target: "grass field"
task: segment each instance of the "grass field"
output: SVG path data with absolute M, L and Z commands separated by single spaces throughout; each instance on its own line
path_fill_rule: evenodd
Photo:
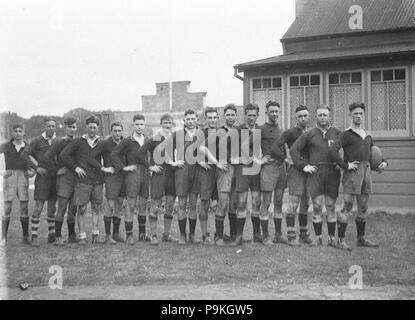
M 26 281 L 33 287 L 47 286 L 51 276 L 48 272 L 51 265 L 63 266 L 63 286 L 134 286 L 157 285 L 184 285 L 197 286 L 204 285 L 255 286 L 270 290 L 289 285 L 319 284 L 323 286 L 345 286 L 348 282 L 350 265 L 360 265 L 363 270 L 363 286 L 378 287 L 390 285 L 415 287 L 415 215 L 408 215 L 377 213 L 370 214 L 366 227 L 369 238 L 381 244 L 379 249 L 355 248 L 355 227 L 350 223 L 347 233 L 347 240 L 355 249 L 351 253 L 326 247 L 307 247 L 293 248 L 282 245 L 266 247 L 261 244 L 248 242 L 238 248 L 197 245 L 181 245 L 162 242 L 157 248 L 141 242 L 129 248 L 121 244 L 110 246 L 88 244 L 85 248 L 72 244 L 62 248 L 47 244 L 47 230 L 45 213 L 42 213 L 40 232 L 41 238 L 41 248 L 34 248 L 20 244 L 21 238 L 21 230 L 17 212 L 15 209 L 11 223 L 7 248 L 0 248 L 0 256 L 2 252 L 6 258 L 6 275 L 0 283 L 0 287 L 17 288 L 20 282 Z M 245 228 L 244 236 L 247 241 L 252 238 L 251 222 L 248 218 Z M 177 217 L 173 223 L 173 234 L 178 237 Z M 214 218 L 210 215 L 210 232 L 214 231 Z M 162 231 L 162 219 L 159 219 L 160 234 Z M 101 221 L 101 234 L 104 234 L 103 221 Z M 135 220 L 134 232 L 137 236 L 137 225 Z M 89 213 L 88 222 L 90 231 L 91 217 Z M 199 224 L 196 235 L 200 237 Z M 273 223 L 269 229 L 273 235 Z M 63 232 L 66 237 L 66 223 Z M 238 254 L 237 249 L 243 249 Z

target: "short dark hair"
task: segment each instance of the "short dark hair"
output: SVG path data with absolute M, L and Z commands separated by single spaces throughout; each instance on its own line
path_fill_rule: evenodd
M 123 130 L 123 126 L 121 122 L 119 121 L 113 121 L 110 126 L 110 130 L 112 131 L 113 127 L 118 126 L 120 126 Z
M 235 104 L 227 104 L 224 108 L 224 114 L 228 111 L 226 110 L 230 110 L 228 109 L 235 111 L 233 112 L 237 113 L 237 108 Z
M 137 120 L 145 120 L 145 116 L 141 114 L 137 114 L 133 116 L 133 122 L 135 122 Z
M 207 115 L 207 113 L 217 113 L 217 109 L 215 108 L 210 107 L 206 107 L 204 111 L 205 118 Z
M 280 104 L 278 102 L 274 101 L 271 101 L 271 100 L 266 104 L 265 108 L 266 107 L 267 110 L 270 106 L 278 106 L 276 107 L 280 108 Z
M 86 125 L 91 124 L 89 123 L 94 123 L 98 126 L 100 125 L 100 121 L 98 117 L 95 115 L 92 114 L 86 118 L 85 121 Z
M 24 125 L 21 123 L 16 123 L 12 125 L 12 130 L 14 130 L 18 128 L 21 128 L 22 130 L 24 129 Z
M 56 124 L 56 120 L 52 117 L 44 117 L 43 122 L 45 123 L 50 121 L 54 121 Z
M 197 114 L 194 109 L 190 108 L 189 108 L 187 109 L 186 109 L 184 113 L 184 117 L 185 117 L 189 114 L 195 114 L 197 117 Z
M 328 105 L 322 104 L 318 106 L 317 105 L 316 111 L 320 109 L 325 109 L 329 111 L 330 113 L 331 111 L 331 109 Z
M 173 119 L 174 120 L 172 115 L 168 113 L 164 113 L 160 118 L 160 123 L 161 125 L 163 121 L 166 120 L 170 119 L 173 123 Z
M 353 102 L 353 103 L 349 105 L 349 110 L 351 113 L 354 109 L 358 108 L 362 108 L 364 111 L 366 108 L 366 107 L 364 103 L 362 102 Z
M 245 116 L 249 110 L 256 110 L 257 112 L 258 113 L 259 113 L 259 109 L 258 105 L 249 103 L 249 104 L 246 105 L 244 109 Z
M 66 117 L 64 120 L 64 124 L 65 126 L 69 126 L 74 124 L 77 123 L 77 119 L 73 117 Z
M 308 111 L 308 110 L 307 106 L 303 105 L 300 104 L 295 110 L 295 113 L 297 113 L 297 112 L 305 110 Z

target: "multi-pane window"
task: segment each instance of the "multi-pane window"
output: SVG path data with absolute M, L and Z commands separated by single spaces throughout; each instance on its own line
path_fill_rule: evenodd
M 310 126 L 315 126 L 315 121 L 316 107 L 320 105 L 320 75 L 296 75 L 289 77 L 289 87 L 290 109 L 290 122 L 293 127 L 296 123 L 295 116 L 295 109 L 300 105 L 306 105 L 310 112 Z
M 343 130 L 349 126 L 348 115 L 348 107 L 351 103 L 362 101 L 362 72 L 342 72 L 340 73 L 329 73 L 329 104 L 332 110 L 332 124 L 339 129 Z
M 371 117 L 370 122 L 372 131 L 387 131 L 391 133 L 404 133 L 408 130 L 407 125 L 406 80 L 406 70 L 401 68 L 393 69 L 374 70 L 370 72 L 370 90 L 371 112 Z
M 253 79 L 252 82 L 253 91 L 252 96 L 252 103 L 257 104 L 260 108 L 260 110 L 264 110 L 267 103 L 270 100 L 279 102 L 282 106 L 282 77 L 267 77 L 265 78 L 257 79 Z M 258 123 L 263 123 L 265 120 L 264 112 L 261 111 L 258 119 Z M 280 114 L 279 119 L 279 125 L 282 126 L 282 114 Z M 282 107 L 281 110 L 282 113 Z

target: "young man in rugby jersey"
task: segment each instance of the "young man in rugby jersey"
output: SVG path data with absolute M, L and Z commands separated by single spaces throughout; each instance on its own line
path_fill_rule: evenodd
M 205 156 L 200 159 L 199 163 L 197 176 L 199 186 L 201 205 L 200 207 L 199 220 L 202 236 L 202 244 L 212 244 L 208 231 L 208 219 L 210 203 L 214 194 L 214 190 L 216 186 L 216 167 L 210 164 L 207 157 Z M 218 115 L 216 108 L 206 107 L 204 111 L 206 122 L 206 127 L 202 129 L 204 141 L 202 144 L 208 146 L 209 134 L 216 135 Z
M 171 115 L 166 113 L 161 116 L 160 121 L 161 129 L 155 133 L 153 137 L 146 141 L 142 147 L 137 152 L 138 162 L 143 165 L 151 172 L 150 185 L 151 206 L 149 215 L 151 240 L 150 244 L 154 245 L 158 245 L 157 228 L 158 217 L 163 211 L 163 195 L 165 200 L 164 209 L 164 230 L 162 238 L 162 242 L 175 242 L 177 241 L 170 233 L 171 226 L 173 218 L 173 211 L 176 194 L 175 190 L 174 169 L 161 158 L 166 154 L 156 148 L 172 134 L 173 118 Z M 148 154 L 150 154 L 150 161 L 148 161 Z
M 352 210 L 354 198 L 356 198 L 357 206 L 357 215 L 355 220 L 357 232 L 357 246 L 366 247 L 379 247 L 377 244 L 365 238 L 365 229 L 369 195 L 372 191 L 370 160 L 371 147 L 374 145 L 372 136 L 364 130 L 364 119 L 366 107 L 364 103 L 358 102 L 354 102 L 349 106 L 349 110 L 351 118 L 351 126 L 340 134 L 331 146 L 329 153 L 330 157 L 334 161 L 344 170 L 342 183 L 343 181 L 344 202 L 343 207 L 337 218 L 338 236 L 338 248 L 346 250 L 352 250 L 345 240 L 345 234 L 349 218 L 352 216 Z M 384 159 L 376 170 L 380 173 L 387 167 L 387 163 Z M 344 159 L 342 159 L 339 153 L 340 148 L 344 150 Z
M 210 140 L 200 146 L 200 150 L 208 157 L 208 163 L 216 166 L 216 181 L 218 197 L 218 204 L 215 219 L 215 244 L 218 246 L 225 246 L 225 240 L 232 242 L 236 239 L 236 220 L 237 194 L 235 191 L 235 164 L 231 163 L 232 153 L 232 144 L 238 146 L 238 133 L 235 125 L 237 113 L 237 107 L 233 104 L 227 104 L 224 109 L 225 124 L 217 129 L 216 136 L 212 145 Z M 230 232 L 230 236 L 224 235 L 224 222 L 226 214 L 228 214 Z
M 271 154 L 271 148 L 273 143 L 282 135 L 283 131 L 278 124 L 278 120 L 280 112 L 280 106 L 278 102 L 270 101 L 266 105 L 266 111 L 267 119 L 265 123 L 260 127 L 261 131 L 261 139 L 262 163 L 260 178 L 261 178 L 260 184 L 261 186 L 262 199 L 259 219 L 253 215 L 251 216 L 254 233 L 254 242 L 261 242 L 266 245 L 272 245 L 273 243 L 269 235 L 268 225 L 269 215 L 269 209 L 272 199 L 272 194 L 274 191 L 274 211 L 276 216 L 280 217 L 282 214 L 282 205 L 284 192 L 286 185 L 286 170 L 284 161 L 274 159 Z M 262 238 L 261 232 L 260 228 L 262 228 Z
M 55 218 L 55 229 L 56 237 L 55 246 L 62 246 L 66 244 L 61 234 L 64 217 L 67 209 L 68 211 L 67 219 L 68 235 L 68 242 L 73 243 L 77 242 L 75 230 L 76 210 L 73 199 L 76 177 L 76 173 L 64 166 L 59 156 L 60 152 L 73 140 L 77 129 L 77 120 L 71 116 L 64 119 L 65 131 L 65 135 L 62 139 L 58 139 L 45 154 L 43 161 L 48 171 L 56 171 L 56 183 L 58 202 L 58 206 Z
M 198 118 L 196 112 L 192 109 L 187 109 L 184 114 L 184 129 L 175 131 L 171 136 L 166 139 L 167 150 L 168 163 L 174 168 L 175 182 L 175 187 L 179 202 L 178 219 L 180 234 L 179 244 L 183 245 L 187 242 L 192 243 L 197 243 L 195 236 L 195 231 L 197 220 L 197 213 L 196 208 L 199 191 L 197 180 L 197 170 L 196 155 L 187 153 L 187 149 L 193 144 L 195 148 L 197 138 L 202 135 L 198 135 L 197 120 Z M 189 222 L 189 233 L 186 238 L 186 229 L 187 219 Z M 186 213 L 187 202 L 188 204 L 188 213 Z
M 78 208 L 77 215 L 77 219 L 79 231 L 79 244 L 84 246 L 87 242 L 85 228 L 85 218 L 87 206 L 90 201 L 91 205 L 92 217 L 93 222 L 92 237 L 92 243 L 99 243 L 99 214 L 103 201 L 103 177 L 100 170 L 92 166 L 89 162 L 89 158 L 101 139 L 98 133 L 100 121 L 95 115 L 90 115 L 85 120 L 87 133 L 81 137 L 73 139 L 60 153 L 60 158 L 62 162 L 68 169 L 73 171 L 77 174 L 78 178 L 75 184 L 74 199 L 74 203 Z M 95 159 L 100 162 L 100 156 Z
M 56 121 L 52 118 L 44 118 L 44 132 L 39 136 L 33 139 L 27 148 L 23 151 L 22 156 L 25 160 L 28 166 L 33 168 L 36 172 L 34 196 L 35 204 L 32 214 L 32 246 L 36 247 L 40 245 L 38 239 L 38 230 L 41 212 L 42 212 L 45 203 L 47 200 L 47 218 L 49 234 L 48 235 L 48 243 L 55 243 L 55 216 L 57 195 L 56 190 L 56 171 L 52 170 L 48 171 L 42 162 L 43 158 L 46 153 L 56 141 Z
M 243 241 L 243 232 L 247 214 L 247 208 L 248 192 L 251 191 L 251 216 L 256 224 L 254 230 L 255 236 L 259 237 L 260 230 L 258 230 L 259 226 L 259 220 L 261 200 L 261 185 L 260 187 L 261 177 L 260 172 L 262 161 L 260 147 L 260 130 L 256 123 L 259 113 L 259 108 L 257 105 L 249 104 L 244 107 L 245 119 L 245 123 L 238 128 L 239 138 L 239 152 L 240 156 L 238 160 L 238 164 L 235 169 L 235 190 L 238 194 L 237 207 L 236 234 L 236 240 L 230 245 L 235 246 L 241 245 Z M 259 135 L 255 135 L 255 130 L 258 130 Z
M 300 135 L 307 131 L 307 124 L 309 120 L 309 112 L 306 106 L 300 105 L 295 109 L 295 114 L 297 125 L 283 132 L 280 138 L 275 141 L 271 148 L 271 153 L 273 157 L 281 161 L 286 161 L 288 168 L 287 178 L 289 194 L 289 202 L 287 212 L 291 214 L 286 215 L 286 221 L 287 229 L 295 230 L 295 216 L 299 206 L 299 213 L 298 217 L 300 230 L 300 241 L 306 244 L 313 243 L 308 234 L 308 217 L 307 215 L 309 198 L 306 193 L 306 182 L 307 174 L 297 169 L 293 164 L 291 158 L 287 155 L 287 151 L 289 150 Z M 276 243 L 288 244 L 294 246 L 299 246 L 297 239 L 291 235 L 287 240 L 282 234 L 282 224 L 283 214 L 274 214 L 275 236 L 273 242 Z M 307 154 L 302 154 L 302 158 L 306 159 Z
M 123 126 L 121 122 L 113 121 L 110 126 L 111 133 L 110 137 L 99 142 L 92 152 L 88 160 L 91 165 L 96 168 L 101 170 L 104 174 L 105 196 L 107 200 L 107 205 L 109 210 L 105 210 L 104 216 L 105 236 L 104 244 L 114 244 L 125 241 L 119 234 L 119 230 L 121 219 L 121 211 L 125 195 L 124 172 L 120 171 L 116 173 L 110 157 L 112 151 L 122 140 Z M 111 222 L 113 227 L 112 236 L 111 235 Z M 95 159 L 102 159 L 102 161 L 98 161 Z
M 335 233 L 336 229 L 336 219 L 335 204 L 338 196 L 338 192 L 340 181 L 340 168 L 329 157 L 329 148 L 337 138 L 341 131 L 330 125 L 330 110 L 328 106 L 322 105 L 317 107 L 316 114 L 317 125 L 300 136 L 292 146 L 290 150 L 292 159 L 296 167 L 307 174 L 307 194 L 312 198 L 313 210 L 312 220 L 316 237 L 315 245 L 322 245 L 322 227 L 323 223 L 322 214 L 324 204 L 327 212 L 328 246 L 336 247 Z M 295 230 L 291 227 L 288 229 L 289 237 L 295 236 Z M 307 152 L 307 158 L 302 158 L 301 154 Z M 294 215 L 293 211 L 286 214 Z
M 145 119 L 144 115 L 138 114 L 133 116 L 133 134 L 125 138 L 115 147 L 111 153 L 111 160 L 116 173 L 123 171 L 125 174 L 125 184 L 127 200 L 127 210 L 125 218 L 126 245 L 135 245 L 133 234 L 133 222 L 134 214 L 138 209 L 139 241 L 151 241 L 150 237 L 146 235 L 146 222 L 147 200 L 149 196 L 149 172 L 144 166 L 138 163 L 137 152 L 149 138 L 144 135 L 145 123 Z
M 27 163 L 21 157 L 23 151 L 27 144 L 24 140 L 24 129 L 23 124 L 13 124 L 12 129 L 12 139 L 6 143 L 0 144 L 0 154 L 4 154 L 5 162 L 5 172 L 2 172 L 3 180 L 3 188 L 4 210 L 1 220 L 2 225 L 1 232 L 0 246 L 6 246 L 8 229 L 9 227 L 13 201 L 16 196 L 18 198 L 20 206 L 20 218 L 23 235 L 23 244 L 30 244 L 28 230 L 29 226 L 28 207 L 29 195 L 28 191 L 29 185 L 28 177 L 34 175 L 34 171 L 28 169 Z

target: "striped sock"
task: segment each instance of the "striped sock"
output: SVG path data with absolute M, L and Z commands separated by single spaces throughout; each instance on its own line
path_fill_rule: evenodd
M 295 231 L 295 215 L 291 214 L 287 214 L 286 216 L 287 234 L 288 238 L 291 239 L 295 239 L 296 236 Z
M 139 235 L 144 234 L 146 234 L 146 216 L 144 216 L 138 215 L 139 231 Z
M 308 230 L 308 215 L 306 214 L 302 214 L 300 213 L 298 217 L 299 223 L 299 227 L 301 235 L 302 234 L 307 234 Z
M 282 227 L 282 219 L 280 218 L 274 218 L 273 221 L 274 219 L 275 233 L 280 235 L 282 232 L 281 225 Z
M 32 238 L 37 238 L 38 236 L 39 219 L 40 218 L 33 218 L 33 216 L 31 220 L 32 228 L 31 226 L 32 234 Z
M 133 235 L 133 222 L 125 222 L 125 228 L 126 236 L 129 237 Z
M 55 234 L 55 218 L 53 217 L 47 217 L 48 228 L 49 234 Z

